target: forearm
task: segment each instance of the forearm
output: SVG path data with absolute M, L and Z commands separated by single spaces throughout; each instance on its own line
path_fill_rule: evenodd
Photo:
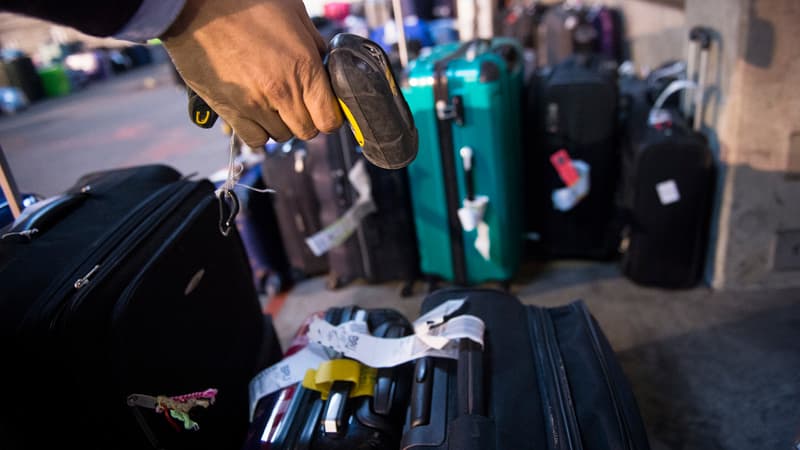
M 0 9 L 30 16 L 71 27 L 88 34 L 102 37 L 113 36 L 129 40 L 139 41 L 155 37 L 163 33 L 177 16 L 184 4 L 184 0 L 120 0 L 116 1 L 102 0 L 0 0 Z

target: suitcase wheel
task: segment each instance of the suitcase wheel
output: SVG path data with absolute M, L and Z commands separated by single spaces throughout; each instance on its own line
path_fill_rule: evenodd
M 413 280 L 409 280 L 404 283 L 401 288 L 400 293 L 401 297 L 405 297 L 404 298 L 412 296 L 414 291 L 414 282 Z
M 349 284 L 353 281 L 353 277 L 346 277 L 340 276 L 334 272 L 330 272 L 328 276 L 326 282 L 326 288 L 330 290 L 336 290 L 341 288 Z
M 432 293 L 438 289 L 438 281 L 439 280 L 434 277 L 428 277 L 427 280 L 427 291 L 429 294 Z

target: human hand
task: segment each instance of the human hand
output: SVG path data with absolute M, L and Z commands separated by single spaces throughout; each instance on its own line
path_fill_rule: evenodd
M 249 147 L 259 148 L 271 137 L 278 141 L 286 141 L 294 135 L 303 140 L 311 139 L 319 132 L 333 132 L 342 125 L 341 112 L 320 56 L 327 50 L 327 44 L 318 33 L 308 16 L 301 0 L 187 0 L 184 9 L 162 38 L 163 43 L 188 86 L 204 99 L 236 132 Z

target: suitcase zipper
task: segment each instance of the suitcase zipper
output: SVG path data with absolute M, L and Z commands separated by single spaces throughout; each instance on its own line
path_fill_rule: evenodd
M 64 286 L 64 293 L 55 298 L 65 299 L 59 303 L 50 320 L 49 329 L 53 330 L 61 322 L 66 319 L 68 314 L 74 312 L 93 289 L 83 289 L 95 278 L 101 278 L 116 266 L 116 262 L 124 256 L 134 244 L 141 241 L 150 231 L 167 217 L 169 212 L 179 205 L 200 186 L 193 181 L 187 184 L 178 184 L 159 194 L 159 199 L 150 200 L 154 207 L 146 208 L 138 212 L 132 217 L 125 221 L 129 226 L 117 230 L 113 239 L 108 240 L 86 259 L 96 261 L 84 275 L 68 286 Z
M 598 359 L 603 372 L 604 380 L 608 389 L 617 418 L 620 434 L 624 441 L 625 449 L 635 450 L 630 432 L 630 428 L 625 415 L 620 407 L 621 403 L 614 385 L 609 377 L 607 362 L 601 346 L 597 332 L 597 328 L 591 318 L 585 305 L 573 305 L 573 307 L 579 308 L 582 316 L 590 332 L 593 350 Z
M 29 323 L 42 323 L 42 317 L 56 317 L 69 301 L 70 295 L 74 290 L 82 288 L 95 274 L 89 274 L 97 264 L 97 255 L 107 252 L 109 247 L 113 248 L 120 239 L 125 237 L 139 222 L 141 217 L 147 217 L 162 201 L 153 200 L 147 202 L 147 206 L 153 205 L 154 207 L 136 209 L 121 221 L 122 227 L 108 232 L 104 238 L 99 239 L 103 244 L 87 252 L 76 270 L 62 274 L 60 281 L 52 283 L 35 301 L 19 327 L 23 328 Z M 171 184 L 152 194 L 150 198 L 158 196 L 158 200 L 164 197 L 170 197 L 174 191 L 179 187 Z M 103 187 L 114 186 L 120 183 L 103 183 Z
M 553 448 L 557 450 L 582 450 L 582 444 L 579 438 L 580 434 L 576 414 L 574 410 L 568 382 L 559 350 L 555 341 L 555 333 L 551 319 L 545 311 L 535 308 L 528 308 L 531 321 L 530 337 L 537 361 L 538 379 L 547 426 L 551 433 Z

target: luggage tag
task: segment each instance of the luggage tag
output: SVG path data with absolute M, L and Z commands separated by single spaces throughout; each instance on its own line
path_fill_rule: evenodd
M 483 347 L 485 325 L 481 319 L 470 315 L 451 316 L 464 306 L 466 297 L 448 301 L 417 319 L 413 324 L 415 334 L 399 338 L 379 338 L 369 334 L 363 322 L 351 321 L 335 326 L 319 317 L 314 318 L 309 325 L 308 338 L 310 343 L 301 350 L 257 374 L 250 382 L 250 418 L 252 422 L 256 406 L 261 399 L 277 391 L 305 380 L 309 369 L 316 370 L 323 363 L 332 359 L 331 351 L 339 358 L 346 357 L 372 368 L 393 367 L 427 356 L 454 359 L 458 359 L 460 339 L 469 339 Z
M 191 410 L 197 407 L 208 408 L 214 404 L 218 390 L 213 388 L 203 391 L 177 396 L 153 396 L 142 394 L 132 394 L 127 397 L 127 404 L 134 408 L 141 407 L 154 410 L 157 413 L 163 414 L 169 423 L 178 430 L 179 428 L 172 419 L 176 419 L 183 423 L 184 430 L 198 431 L 200 427 L 198 423 L 192 420 L 189 414 Z
M 463 207 L 458 210 L 458 217 L 463 229 L 469 233 L 477 228 L 477 234 L 474 245 L 483 258 L 488 261 L 490 258 L 490 250 L 489 227 L 487 223 L 483 220 L 489 200 L 488 196 L 476 196 L 474 200 L 466 199 L 463 200 Z
M 590 166 L 584 161 L 571 159 L 566 149 L 561 149 L 553 154 L 550 158 L 551 163 L 555 168 L 566 187 L 557 189 L 552 192 L 551 197 L 552 202 L 555 209 L 563 212 L 568 211 L 575 207 L 589 192 L 590 188 Z
M 316 256 L 320 256 L 347 240 L 355 231 L 366 216 L 378 210 L 371 196 L 371 182 L 363 159 L 359 159 L 348 172 L 348 179 L 357 192 L 357 201 L 346 211 L 343 216 L 322 230 L 307 238 L 306 243 L 311 250 Z
M 579 180 L 580 176 L 578 172 L 575 168 L 569 155 L 566 149 L 561 149 L 551 155 L 550 160 L 551 163 L 558 173 L 560 178 L 567 187 L 574 185 Z

